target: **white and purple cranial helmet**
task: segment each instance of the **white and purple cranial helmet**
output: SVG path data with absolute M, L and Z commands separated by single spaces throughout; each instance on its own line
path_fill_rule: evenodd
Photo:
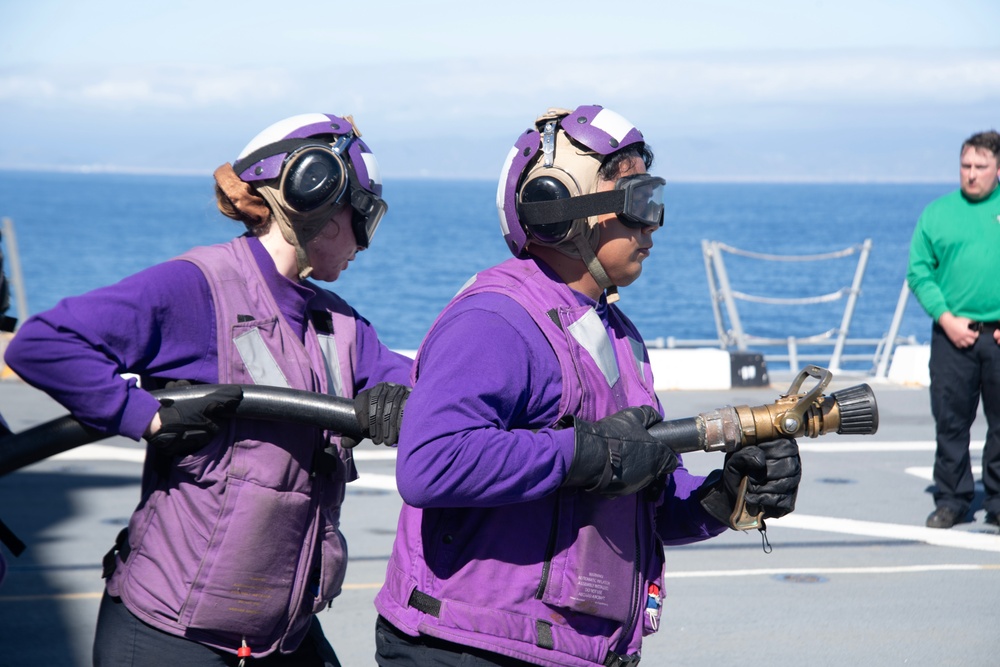
M 624 224 L 637 228 L 662 225 L 662 197 L 663 179 L 643 174 L 620 178 L 611 191 L 597 192 L 601 168 L 609 156 L 630 148 L 648 164 L 652 157 L 641 132 L 621 115 L 597 105 L 585 105 L 572 111 L 555 108 L 536 119 L 535 125 L 520 136 L 505 161 L 498 186 L 497 205 L 502 233 L 513 256 L 523 257 L 530 245 L 551 247 L 568 256 L 581 259 L 602 289 L 607 290 L 609 302 L 617 299 L 617 289 L 596 257 L 600 236 L 599 215 L 615 212 Z
M 247 144 L 233 164 L 234 171 L 241 180 L 251 185 L 266 201 L 286 240 L 296 247 L 301 272 L 306 270 L 304 245 L 321 231 L 337 211 L 346 206 L 352 208 L 352 225 L 358 245 L 366 249 L 388 207 L 382 198 L 382 183 L 377 161 L 358 131 L 351 116 L 342 117 L 330 114 L 310 113 L 295 116 L 276 122 L 262 131 Z
M 502 233 L 513 255 L 521 257 L 529 241 L 557 247 L 568 243 L 572 237 L 589 231 L 587 218 L 554 222 L 534 222 L 523 219 L 523 202 L 527 200 L 562 199 L 592 194 L 596 188 L 599 167 L 607 156 L 628 146 L 645 142 L 642 133 L 621 115 L 597 105 L 586 105 L 572 111 L 555 108 L 536 119 L 535 126 L 521 135 L 508 155 L 502 170 L 497 193 L 497 204 Z

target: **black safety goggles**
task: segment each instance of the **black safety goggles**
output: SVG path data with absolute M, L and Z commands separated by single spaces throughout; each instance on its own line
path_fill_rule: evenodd
M 527 225 L 543 225 L 584 218 L 600 214 L 615 213 L 626 226 L 637 229 L 651 226 L 658 227 L 663 225 L 663 190 L 665 183 L 664 178 L 643 174 L 622 177 L 617 181 L 613 190 L 581 196 L 537 202 L 522 202 L 518 208 L 520 220 Z
M 621 221 L 627 226 L 638 229 L 649 226 L 662 227 L 664 214 L 663 191 L 666 182 L 663 178 L 642 174 L 623 177 L 617 181 L 614 192 L 623 194 L 624 200 L 620 211 L 616 210 Z
M 385 201 L 362 187 L 349 161 L 344 157 L 354 139 L 354 135 L 343 135 L 332 145 L 309 139 L 294 139 L 280 141 L 257 150 L 235 164 L 234 171 L 242 174 L 242 169 L 268 157 L 287 152 L 282 164 L 279 189 L 284 202 L 292 211 L 305 214 L 318 209 L 350 205 L 352 210 L 352 226 L 358 245 L 367 249 L 387 208 Z
M 350 203 L 352 210 L 352 226 L 357 244 L 365 249 L 369 247 L 374 234 L 387 210 L 387 205 L 385 201 L 373 193 L 361 187 L 357 182 L 357 177 L 353 169 L 350 169 Z

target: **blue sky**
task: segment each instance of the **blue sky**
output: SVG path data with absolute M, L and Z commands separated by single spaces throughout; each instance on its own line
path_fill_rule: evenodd
M 598 103 L 618 111 L 639 126 L 658 155 L 654 170 L 672 180 L 740 180 L 955 181 L 959 143 L 972 132 L 1000 126 L 1000 3 L 995 0 L 730 0 L 543 3 L 538 1 L 313 2 L 77 0 L 0 1 L 0 168 L 98 169 L 206 173 L 233 157 L 255 133 L 277 119 L 307 110 L 352 114 L 381 162 L 384 177 L 495 178 L 513 139 L 546 107 Z

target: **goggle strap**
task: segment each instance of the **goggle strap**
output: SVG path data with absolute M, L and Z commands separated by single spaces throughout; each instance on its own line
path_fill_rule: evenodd
M 620 213 L 624 211 L 626 194 L 624 190 L 613 190 L 604 192 L 561 199 L 539 202 L 524 202 L 519 205 L 518 216 L 523 223 L 530 226 L 541 225 L 586 218 L 595 215 L 607 213 Z
M 296 138 L 294 139 L 285 139 L 262 147 L 252 152 L 248 155 L 236 161 L 233 165 L 234 171 L 239 175 L 256 163 L 264 160 L 270 157 L 284 153 L 289 153 L 300 147 L 308 145 L 323 145 L 330 146 L 314 138 Z

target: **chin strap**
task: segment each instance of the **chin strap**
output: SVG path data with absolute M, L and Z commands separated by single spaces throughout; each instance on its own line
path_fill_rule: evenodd
M 577 234 L 572 239 L 574 246 L 579 253 L 588 270 L 599 286 L 606 294 L 606 299 L 609 304 L 618 301 L 620 298 L 617 287 L 608 276 L 587 239 L 581 234 Z
M 304 280 L 310 276 L 314 268 L 309 263 L 304 247 L 297 244 L 292 244 L 295 246 L 298 275 L 300 280 Z
M 300 280 L 304 280 L 312 273 L 313 269 L 309 262 L 304 244 L 300 242 L 293 226 L 279 200 L 270 189 L 262 187 L 257 191 L 270 206 L 272 217 L 277 224 L 285 241 L 294 247 L 296 256 L 297 272 Z

